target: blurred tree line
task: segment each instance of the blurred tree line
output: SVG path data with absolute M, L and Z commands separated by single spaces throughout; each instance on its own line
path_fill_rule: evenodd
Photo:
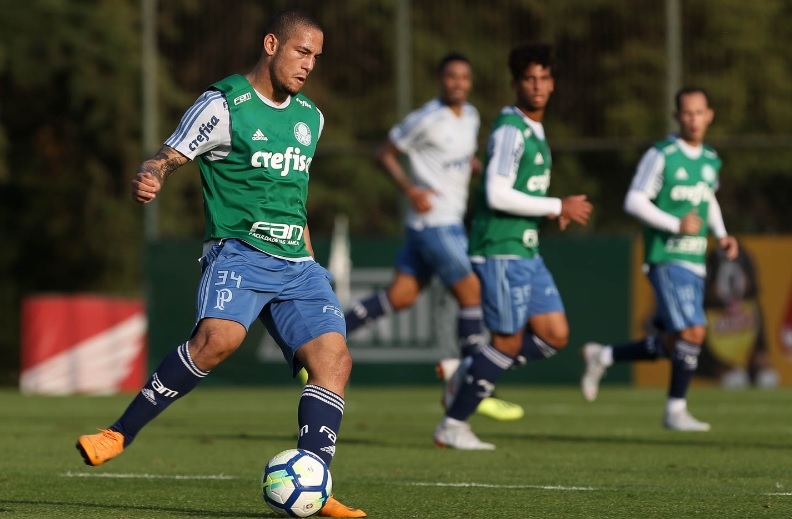
M 472 101 L 482 113 L 481 151 L 486 143 L 487 127 L 500 108 L 513 100 L 506 64 L 507 51 L 517 40 L 536 39 L 554 42 L 557 50 L 556 91 L 545 121 L 554 157 L 553 194 L 587 193 L 597 206 L 593 226 L 573 232 L 635 232 L 636 224 L 622 215 L 622 200 L 636 162 L 648 144 L 666 135 L 670 112 L 664 88 L 666 71 L 664 2 L 541 0 L 439 0 L 431 3 L 402 0 L 355 0 L 233 1 L 168 0 L 159 2 L 157 22 L 160 55 L 158 64 L 159 142 L 168 136 L 185 110 L 208 84 L 229 74 L 247 72 L 259 57 L 262 26 L 273 12 L 295 6 L 313 13 L 325 28 L 325 52 L 304 91 L 325 113 L 326 125 L 312 173 L 309 214 L 313 235 L 329 234 L 335 213 L 347 213 L 353 235 L 399 235 L 401 204 L 397 191 L 373 165 L 370 157 L 398 117 L 396 55 L 407 52 L 411 65 L 412 107 L 423 103 L 437 93 L 432 71 L 439 58 L 450 50 L 465 52 L 474 63 L 475 81 Z M 46 292 L 96 292 L 140 296 L 143 259 L 143 209 L 129 200 L 129 182 L 141 159 L 155 150 L 141 150 L 141 0 L 32 0 L 5 4 L 0 22 L 0 261 L 4 279 L 0 291 L 0 382 L 13 383 L 18 363 L 20 302 L 25 295 Z M 789 1 L 682 0 L 683 83 L 706 87 L 717 115 L 709 139 L 725 160 L 720 198 L 728 228 L 737 233 L 787 233 L 792 231 L 792 213 L 787 209 L 792 191 L 792 5 Z M 171 178 L 159 202 L 159 232 L 163 239 L 201 237 L 203 222 L 197 169 L 192 163 Z M 409 8 L 409 46 L 396 48 L 398 6 Z

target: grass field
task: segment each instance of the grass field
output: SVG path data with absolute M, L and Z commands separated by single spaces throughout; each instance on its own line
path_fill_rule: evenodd
M 484 439 L 498 444 L 495 452 L 462 452 L 434 448 L 431 435 L 439 416 L 439 387 L 351 387 L 347 395 L 347 408 L 332 470 L 338 499 L 366 510 L 372 519 L 399 518 L 787 518 L 792 517 L 792 389 L 729 391 L 695 387 L 690 398 L 695 415 L 713 424 L 712 433 L 672 433 L 659 427 L 664 396 L 662 390 L 633 390 L 622 387 L 605 387 L 596 403 L 584 403 L 574 387 L 504 386 L 499 395 L 525 405 L 526 417 L 518 422 L 498 423 L 479 416 L 472 419 L 474 430 Z M 295 446 L 295 407 L 301 388 L 295 387 L 230 389 L 200 388 L 173 406 L 144 430 L 130 449 L 114 461 L 97 468 L 85 467 L 73 446 L 77 436 L 109 424 L 125 408 L 130 396 L 98 397 L 23 397 L 10 390 L 0 391 L 0 518 L 274 518 L 260 497 L 259 476 L 266 461 L 278 451 Z

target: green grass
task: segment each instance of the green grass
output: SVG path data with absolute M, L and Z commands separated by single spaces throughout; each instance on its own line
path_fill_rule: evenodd
M 718 518 L 792 518 L 792 389 L 731 391 L 695 387 L 690 397 L 693 413 L 714 425 L 710 433 L 673 433 L 660 428 L 664 392 L 606 386 L 595 404 L 584 403 L 575 388 L 518 386 L 501 387 L 499 395 L 525 405 L 526 417 L 519 422 L 499 423 L 477 416 L 471 420 L 476 433 L 499 446 L 495 452 L 466 452 L 438 449 L 432 445 L 432 431 L 440 417 L 440 387 L 352 387 L 348 392 L 345 419 L 332 468 L 336 494 L 342 501 L 365 509 L 371 518 Z M 295 387 L 230 389 L 200 388 L 173 406 L 144 430 L 128 452 L 97 469 L 84 466 L 73 446 L 77 436 L 112 422 L 128 403 L 129 396 L 99 397 L 24 397 L 8 390 L 0 393 L 0 518 L 274 518 L 259 496 L 259 475 L 269 457 L 296 444 L 296 404 L 301 388 Z M 227 479 L 179 479 L 175 476 L 221 476 Z M 133 475 L 150 477 L 100 477 L 96 475 Z

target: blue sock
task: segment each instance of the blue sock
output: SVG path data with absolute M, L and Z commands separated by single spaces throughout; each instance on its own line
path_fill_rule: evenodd
M 310 384 L 305 386 L 298 407 L 298 413 L 299 435 L 297 447 L 312 452 L 317 455 L 329 466 L 335 453 L 335 445 L 344 410 L 344 399 L 338 395 L 322 387 Z
M 548 358 L 554 356 L 559 351 L 557 349 L 533 333 L 526 332 L 523 337 L 523 342 L 521 351 L 515 360 L 515 367 L 523 366 L 534 360 Z
M 125 447 L 130 444 L 141 429 L 158 415 L 173 402 L 190 392 L 209 372 L 198 369 L 193 362 L 186 342 L 165 357 L 153 374 L 116 423 L 109 428 L 124 434 L 125 442 Z
M 448 410 L 446 416 L 463 421 L 467 420 L 475 411 L 480 401 L 491 395 L 495 387 L 495 383 L 502 373 L 513 365 L 514 359 L 497 350 L 490 345 L 485 345 L 477 353 L 463 360 L 459 367 L 458 376 L 463 377 L 452 405 Z
M 613 359 L 614 363 L 623 362 L 630 362 L 638 360 L 654 360 L 665 356 L 666 354 L 662 344 L 662 338 L 658 335 L 649 336 L 639 340 L 627 343 L 613 346 Z
M 470 306 L 460 308 L 458 316 L 458 324 L 457 328 L 458 336 L 458 344 L 460 351 L 460 357 L 465 357 L 475 354 L 485 343 L 483 328 L 483 313 L 480 305 Z
M 677 398 L 684 399 L 691 380 L 698 364 L 698 358 L 701 352 L 701 346 L 679 339 L 676 340 L 674 351 L 671 356 L 671 381 L 668 394 L 669 398 Z
M 392 307 L 385 291 L 379 291 L 356 304 L 351 311 L 345 314 L 346 325 L 347 333 L 350 333 L 384 315 L 392 312 Z

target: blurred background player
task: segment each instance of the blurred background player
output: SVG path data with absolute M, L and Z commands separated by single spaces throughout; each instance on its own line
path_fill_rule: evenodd
M 469 252 L 474 270 L 481 283 L 484 321 L 492 336 L 492 344 L 484 344 L 477 352 L 463 360 L 456 373 L 446 384 L 446 414 L 434 432 L 436 445 L 468 450 L 490 450 L 496 448 L 493 444 L 482 442 L 472 431 L 467 421 L 481 400 L 490 396 L 500 375 L 514 365 L 550 357 L 567 344 L 569 331 L 562 300 L 552 277 L 539 253 L 539 224 L 545 218 L 558 219 L 563 230 L 571 220 L 585 225 L 593 208 L 584 195 L 569 196 L 563 199 L 547 197 L 552 161 L 542 122 L 545 108 L 554 89 L 552 48 L 549 44 L 527 43 L 515 47 L 509 54 L 509 67 L 516 99 L 515 105 L 504 108 L 495 120 L 487 148 L 487 161 L 477 195 Z
M 676 96 L 676 118 L 680 133 L 657 143 L 646 152 L 640 161 L 625 200 L 625 210 L 644 224 L 645 269 L 656 296 L 657 308 L 656 322 L 661 330 L 659 334 L 621 345 L 605 346 L 595 343 L 585 344 L 582 351 L 585 361 L 585 370 L 581 380 L 581 387 L 585 400 L 596 400 L 600 380 L 608 367 L 614 363 L 656 359 L 668 355 L 671 360 L 671 377 L 663 422 L 667 429 L 683 431 L 709 431 L 710 425 L 695 418 L 688 412 L 686 396 L 691 379 L 696 369 L 706 333 L 706 321 L 703 309 L 705 266 L 708 230 L 712 232 L 728 259 L 734 259 L 739 251 L 737 241 L 727 234 L 715 192 L 718 188 L 721 160 L 715 150 L 702 142 L 714 116 L 705 91 L 699 88 L 692 87 L 680 90 Z
M 120 418 L 106 430 L 79 437 L 77 447 L 87 465 L 100 465 L 121 454 L 131 444 L 142 428 L 178 399 L 185 395 L 241 345 L 250 325 L 259 318 L 277 342 L 294 373 L 303 366 L 309 375 L 297 408 L 299 429 L 297 447 L 314 452 L 329 466 L 333 458 L 344 409 L 344 393 L 351 369 L 341 306 L 331 288 L 329 273 L 313 259 L 306 214 L 309 169 L 324 122 L 322 113 L 300 91 L 323 49 L 323 31 L 313 19 L 295 10 L 277 14 L 265 27 L 260 59 L 249 74 L 230 76 L 212 85 L 184 115 L 180 125 L 155 156 L 142 164 L 132 182 L 134 201 L 147 204 L 156 198 L 165 180 L 189 160 L 198 160 L 204 190 L 206 231 L 196 324 L 190 339 L 166 356 Z M 363 511 L 346 507 L 331 497 L 318 514 L 331 517 L 366 517 Z
M 348 334 L 380 317 L 411 307 L 435 274 L 459 303 L 457 332 L 461 358 L 475 353 L 485 340 L 482 319 L 479 282 L 472 270 L 467 254 L 468 245 L 463 220 L 466 211 L 471 175 L 480 175 L 481 165 L 475 156 L 480 120 L 478 110 L 467 101 L 472 87 L 472 67 L 463 54 L 451 53 L 442 58 L 437 67 L 439 96 L 407 115 L 405 119 L 390 130 L 388 139 L 377 153 L 377 161 L 409 199 L 410 205 L 406 215 L 405 241 L 397 258 L 395 276 L 389 287 L 360 301 L 345 315 Z M 494 419 L 509 420 L 521 418 L 524 413 L 520 406 L 491 397 L 479 407 L 479 412 Z M 440 363 L 440 374 L 447 376 L 454 371 L 459 363 L 458 359 L 447 359 Z M 400 162 L 402 153 L 409 158 L 411 176 L 406 173 Z

